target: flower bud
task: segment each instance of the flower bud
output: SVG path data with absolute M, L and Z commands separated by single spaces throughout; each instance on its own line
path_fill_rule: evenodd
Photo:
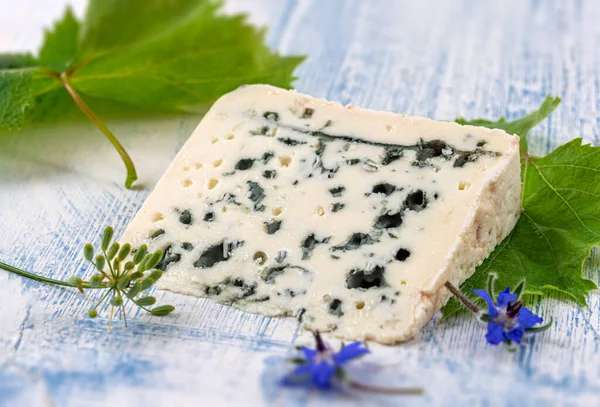
M 107 250 L 112 239 L 114 232 L 113 228 L 109 226 L 105 229 L 105 230 L 103 234 L 101 246 L 102 250 L 105 251 Z
M 130 282 L 130 280 L 124 277 L 120 277 L 117 282 L 116 287 L 117 289 L 122 290 L 127 287 L 127 286 Z
M 155 281 L 153 278 L 149 277 L 142 281 L 141 286 L 142 290 L 146 290 L 152 286 L 155 282 Z
M 146 266 L 152 256 L 152 254 L 147 254 L 144 258 L 139 264 L 137 270 L 142 272 L 146 270 L 147 270 L 147 268 Z
M 163 306 L 158 306 L 151 309 L 151 314 L 155 316 L 165 316 L 169 314 L 175 310 L 175 309 L 176 308 L 171 305 L 161 305 Z
M 139 294 L 142 289 L 141 286 L 141 282 L 137 281 L 135 284 L 130 287 L 126 294 L 126 295 L 129 299 L 133 299 L 134 298 Z
M 134 302 L 140 306 L 148 306 L 153 305 L 157 302 L 156 301 L 155 297 L 149 296 L 145 297 L 143 297 Z
M 157 269 L 156 269 L 148 276 L 153 279 L 155 282 L 161 278 L 163 273 L 161 270 Z
M 90 285 L 92 288 L 96 288 L 101 287 L 102 283 L 103 276 L 101 275 L 95 274 L 97 275 L 93 275 L 90 280 Z
M 145 269 L 148 270 L 153 269 L 160 261 L 162 257 L 162 251 L 159 250 L 152 254 L 152 255 L 148 261 L 145 266 Z
M 133 258 L 133 262 L 136 264 L 138 264 L 143 260 L 147 253 L 147 247 L 146 245 L 142 245 L 135 253 Z
M 82 280 L 80 277 L 74 276 L 70 276 L 72 277 L 69 277 L 68 281 L 71 285 L 75 286 L 79 286 L 82 284 Z
M 123 303 L 123 298 L 120 296 L 115 295 L 115 296 L 112 297 L 110 301 L 110 304 L 117 307 L 122 305 Z
M 121 248 L 118 254 L 118 258 L 120 261 L 124 261 L 130 253 L 131 252 L 131 248 L 130 244 L 126 243 Z
M 94 252 L 93 246 L 91 244 L 87 243 L 84 247 L 84 258 L 89 261 L 91 261 L 93 260 Z
M 98 255 L 96 258 L 96 267 L 98 271 L 102 272 L 104 268 L 105 264 L 105 257 L 102 255 Z
M 119 243 L 116 242 L 112 244 L 107 253 L 107 258 L 108 260 L 112 260 L 114 258 L 118 251 L 120 247 Z
M 127 278 L 131 281 L 138 279 L 142 277 L 143 277 L 144 273 L 140 271 L 136 271 L 136 272 L 131 273 L 127 275 Z

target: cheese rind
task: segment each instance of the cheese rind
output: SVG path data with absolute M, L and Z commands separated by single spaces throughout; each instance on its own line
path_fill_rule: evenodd
M 501 131 L 351 107 L 264 85 L 244 86 L 218 100 L 193 133 L 126 230 L 123 239 L 136 246 L 147 244 L 150 250 L 165 249 L 162 265 L 165 271 L 158 288 L 208 298 L 248 311 L 268 315 L 296 315 L 309 328 L 329 332 L 349 340 L 373 339 L 387 344 L 412 338 L 450 298 L 444 283 L 461 284 L 513 228 L 520 214 L 521 191 L 518 138 Z

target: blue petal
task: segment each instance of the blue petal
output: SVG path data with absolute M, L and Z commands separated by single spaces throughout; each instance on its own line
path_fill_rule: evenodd
M 519 314 L 516 319 L 518 325 L 523 328 L 528 328 L 540 323 L 544 321 L 542 318 L 534 314 L 526 307 L 522 307 L 519 312 Z
M 291 372 L 287 375 L 282 378 L 281 383 L 282 385 L 291 386 L 305 386 L 310 385 L 312 377 L 313 364 L 308 363 L 297 367 Z
M 310 362 L 312 361 L 317 354 L 318 353 L 316 350 L 308 348 L 305 346 L 303 346 L 302 349 L 306 359 Z
M 298 377 L 310 375 L 313 369 L 313 365 L 311 364 L 305 364 L 295 368 L 290 374 L 290 376 L 294 377 Z
M 486 338 L 487 342 L 493 345 L 497 345 L 505 340 L 504 334 L 504 330 L 503 326 L 493 322 L 489 322 L 487 326 L 487 331 Z
M 330 388 L 332 379 L 335 373 L 336 368 L 335 366 L 325 362 L 322 362 L 317 365 L 313 365 L 312 375 L 312 379 L 313 383 L 319 387 L 324 388 Z
M 510 287 L 507 287 L 505 290 L 500 293 L 499 292 L 497 304 L 499 308 L 504 308 L 508 305 L 509 301 L 510 303 L 514 303 L 518 299 L 518 295 L 510 293 Z
M 519 326 L 515 326 L 506 333 L 506 338 L 517 343 L 521 343 L 521 339 L 524 333 L 524 328 Z
M 355 342 L 346 346 L 337 353 L 335 354 L 333 358 L 336 365 L 340 366 L 350 360 L 361 356 L 370 352 L 364 345 L 362 342 Z
M 488 307 L 488 311 L 490 319 L 492 319 L 498 316 L 498 309 L 497 309 L 495 304 L 490 295 L 486 290 L 478 289 L 480 290 L 472 290 L 472 292 L 479 296 L 481 298 L 487 303 Z

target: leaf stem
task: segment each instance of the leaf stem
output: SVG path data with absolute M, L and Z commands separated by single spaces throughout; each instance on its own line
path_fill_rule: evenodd
M 374 393 L 384 394 L 391 395 L 420 395 L 424 394 L 424 389 L 419 387 L 409 388 L 392 388 L 380 387 L 368 385 L 358 382 L 352 380 L 348 380 L 348 385 L 352 388 L 362 391 Z
M 63 71 L 58 78 L 79 108 L 99 129 L 108 139 L 118 152 L 122 159 L 127 171 L 127 177 L 125 183 L 125 188 L 130 188 L 137 179 L 137 173 L 133 161 L 125 149 L 119 141 L 106 126 L 93 112 L 83 100 L 71 84 L 67 73 Z
M 0 261 L 0 268 L 26 278 L 36 281 L 44 283 L 62 286 L 76 288 L 79 286 L 77 284 L 73 284 L 67 281 L 57 280 L 41 276 L 37 274 L 31 273 L 13 266 L 7 264 Z M 96 287 L 92 287 L 89 282 L 82 282 L 81 287 L 89 289 L 94 289 L 107 288 L 103 285 Z
M 478 306 L 476 305 L 465 296 L 462 292 L 449 282 L 447 282 L 444 284 L 447 289 L 470 310 L 475 313 L 478 313 L 480 310 Z

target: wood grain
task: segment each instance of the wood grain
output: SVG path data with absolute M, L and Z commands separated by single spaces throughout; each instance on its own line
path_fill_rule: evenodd
M 371 346 L 374 354 L 353 365 L 352 374 L 375 385 L 425 387 L 424 397 L 402 398 L 356 394 L 332 395 L 278 387 L 277 380 L 286 370 L 285 358 L 293 353 L 292 344 L 307 341 L 293 320 L 270 319 L 240 312 L 205 300 L 159 292 L 158 300 L 175 304 L 176 315 L 161 320 L 130 311 L 128 328 L 118 321 L 108 334 L 106 312 L 93 321 L 85 315 L 94 294 L 82 296 L 70 290 L 44 286 L 0 272 L 0 406 L 16 406 L 289 406 L 422 405 L 459 406 L 600 405 L 600 294 L 591 292 L 588 309 L 555 298 L 537 299 L 531 308 L 544 317 L 553 316 L 556 324 L 547 332 L 529 339 L 514 353 L 484 343 L 485 328 L 468 315 L 440 323 L 437 316 L 415 340 L 398 347 Z M 298 70 L 297 88 L 303 92 L 361 106 L 452 120 L 455 116 L 515 118 L 537 107 L 547 94 L 562 96 L 563 102 L 553 115 L 534 130 L 530 139 L 533 153 L 543 154 L 576 136 L 600 144 L 600 5 L 595 1 L 447 1 L 237 0 L 227 2 L 227 12 L 248 11 L 256 24 L 269 24 L 268 44 L 284 53 L 310 56 Z M 37 272 L 61 278 L 87 272 L 79 250 L 109 223 L 121 233 L 199 119 L 170 116 L 131 121 L 109 120 L 109 127 L 120 137 L 138 165 L 143 188 L 133 192 L 122 189 L 124 171 L 117 155 L 90 123 L 46 125 L 11 134 L 0 134 L 0 259 Z M 0 0 L 0 51 L 34 50 L 41 40 L 42 28 L 62 12 L 63 0 Z M 600 252 L 596 251 L 586 265 L 585 276 L 599 282 Z M 85 1 L 74 1 L 75 11 L 81 15 Z

